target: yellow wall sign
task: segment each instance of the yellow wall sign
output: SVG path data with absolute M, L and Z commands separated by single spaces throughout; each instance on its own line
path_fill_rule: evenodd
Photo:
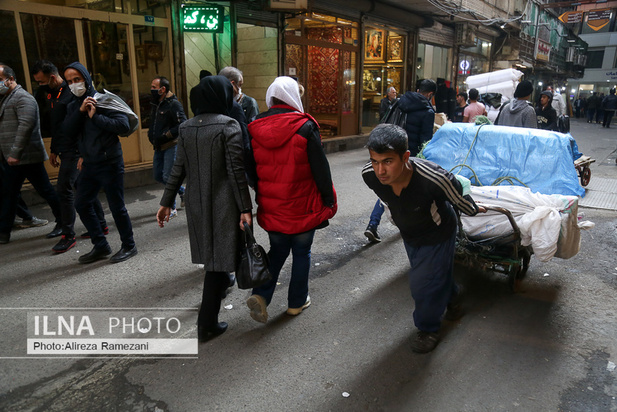
M 599 30 L 606 26 L 610 21 L 611 14 L 611 9 L 600 9 L 598 10 L 593 10 L 588 12 L 588 16 L 587 25 L 595 31 Z
M 570 11 L 564 13 L 558 17 L 560 21 L 561 21 L 566 24 L 576 23 L 580 23 L 582 21 L 583 17 L 583 11 Z

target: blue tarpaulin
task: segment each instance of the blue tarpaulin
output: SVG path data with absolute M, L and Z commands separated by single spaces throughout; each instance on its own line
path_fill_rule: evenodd
M 535 192 L 546 194 L 554 194 L 584 196 L 585 190 L 580 184 L 573 160 L 581 156 L 572 135 L 544 130 L 492 125 L 478 126 L 466 123 L 447 123 L 438 130 L 423 151 L 425 157 L 455 174 L 459 174 L 470 179 L 472 184 L 478 186 L 495 184 L 502 178 L 511 177 L 510 181 L 504 181 L 498 184 L 512 184 L 522 186 L 521 182 Z M 455 167 L 462 164 L 467 166 Z

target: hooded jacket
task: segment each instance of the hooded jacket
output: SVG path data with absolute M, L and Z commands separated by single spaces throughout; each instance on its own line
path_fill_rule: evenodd
M 420 150 L 422 144 L 432 138 L 434 125 L 435 113 L 433 107 L 427 98 L 423 95 L 417 92 L 413 92 L 407 91 L 399 101 L 399 109 L 407 114 L 405 131 L 406 130 L 408 136 L 409 150 L 414 157 Z
M 85 81 L 86 89 L 84 95 L 72 101 L 67 108 L 67 116 L 63 124 L 65 135 L 69 138 L 77 138 L 79 152 L 85 164 L 103 163 L 120 161 L 122 157 L 122 150 L 118 135 L 126 133 L 130 130 L 129 120 L 126 114 L 113 110 L 98 108 L 92 118 L 85 112 L 80 112 L 79 108 L 86 97 L 93 97 L 96 91 L 93 86 L 91 78 L 86 68 L 80 62 L 75 62 L 68 65 L 65 70 L 71 68 L 80 72 Z
M 177 141 L 179 125 L 183 122 L 187 120 L 183 107 L 175 95 L 169 92 L 163 100 L 156 103 L 151 103 L 152 107 L 151 114 L 151 124 L 148 133 L 149 140 L 153 145 L 155 150 L 166 150 L 176 145 Z
M 514 99 L 503 105 L 497 118 L 495 121 L 495 125 L 531 128 L 537 128 L 537 123 L 536 112 L 530 105 L 527 100 Z
M 259 224 L 264 230 L 290 234 L 297 234 L 328 225 L 327 221 L 337 212 L 336 195 L 332 183 L 329 165 L 321 146 L 317 123 L 310 115 L 297 111 L 288 105 L 274 105 L 266 112 L 259 115 L 248 127 L 252 140 L 252 144 L 258 178 L 256 191 L 258 204 L 257 217 Z
M 540 104 L 535 108 L 537 120 L 537 128 L 545 130 L 559 131 L 557 124 L 557 115 L 556 111 L 552 106 L 552 101 L 553 97 L 551 91 L 547 91 L 540 94 L 547 96 L 549 99 L 548 104 L 544 107 Z

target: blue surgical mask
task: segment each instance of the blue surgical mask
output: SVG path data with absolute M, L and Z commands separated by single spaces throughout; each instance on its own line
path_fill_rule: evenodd
M 9 87 L 4 83 L 7 81 L 1 81 L 0 84 L 0 95 L 5 95 L 9 91 Z

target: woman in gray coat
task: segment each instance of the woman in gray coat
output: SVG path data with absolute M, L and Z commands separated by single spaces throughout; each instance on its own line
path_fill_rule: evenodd
M 229 272 L 235 271 L 239 257 L 243 222 L 251 223 L 251 213 L 252 205 L 244 170 L 242 137 L 240 127 L 236 120 L 229 117 L 233 100 L 233 88 L 229 80 L 222 76 L 210 76 L 202 79 L 199 85 L 192 89 L 190 95 L 191 107 L 196 116 L 180 125 L 176 159 L 160 203 L 161 207 L 156 216 L 160 227 L 168 222 L 176 193 L 186 177 L 188 183 L 185 195 L 186 209 L 192 262 L 204 265 L 206 271 L 201 308 L 198 317 L 198 335 L 201 342 L 209 340 L 223 333 L 227 328 L 227 322 L 218 322 L 221 300 L 230 284 Z

